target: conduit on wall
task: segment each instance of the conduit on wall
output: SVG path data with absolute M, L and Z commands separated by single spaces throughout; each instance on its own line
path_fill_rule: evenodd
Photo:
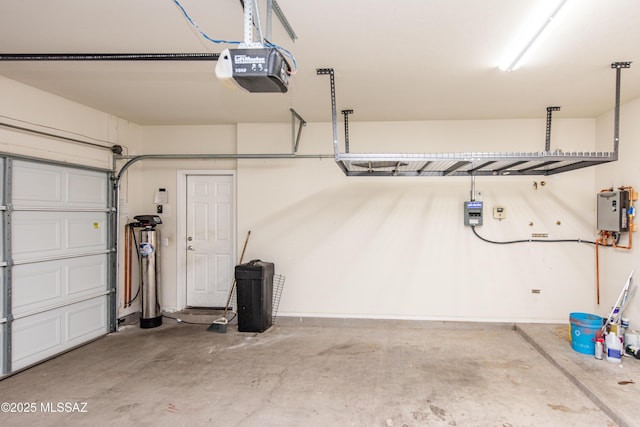
M 317 69 L 317 75 L 330 75 L 330 81 L 334 153 L 335 161 L 347 176 L 470 176 L 551 175 L 610 162 L 618 160 L 620 91 L 621 73 L 622 68 L 630 68 L 630 62 L 613 62 L 610 67 L 616 70 L 616 83 L 614 125 L 614 148 L 612 152 L 564 152 L 560 150 L 551 151 L 550 145 L 551 111 L 557 111 L 560 107 L 547 107 L 547 134 L 545 150 L 537 152 L 466 152 L 420 153 L 350 153 L 348 141 L 348 116 L 353 110 L 344 110 L 345 128 L 345 151 L 340 153 L 338 138 L 334 70 L 330 68 Z
M 153 154 L 141 155 L 130 157 L 121 155 L 120 159 L 129 159 L 120 170 L 115 179 L 115 186 L 117 187 L 122 176 L 127 169 L 135 163 L 142 160 L 148 160 L 152 159 L 157 160 L 205 160 L 209 159 L 230 160 L 234 160 L 261 159 L 265 160 L 272 159 L 314 159 L 333 158 L 334 156 L 330 154 L 314 154 L 302 155 L 291 153 L 264 153 L 260 154 Z

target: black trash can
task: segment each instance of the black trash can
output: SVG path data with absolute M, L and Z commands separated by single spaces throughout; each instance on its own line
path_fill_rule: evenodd
M 235 267 L 235 275 L 237 290 L 238 320 L 238 332 L 263 332 L 271 326 L 272 322 L 272 304 L 274 264 L 269 262 L 264 262 L 260 260 L 253 260 L 245 264 L 240 264 Z

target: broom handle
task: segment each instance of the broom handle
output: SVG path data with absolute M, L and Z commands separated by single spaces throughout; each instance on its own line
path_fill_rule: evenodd
M 241 265 L 245 254 L 246 249 L 249 239 L 251 232 L 250 230 L 249 230 L 246 237 L 241 255 L 240 259 L 240 263 Z
M 632 270 L 625 283 L 609 315 L 603 325 L 601 329 L 604 333 L 606 331 L 606 327 L 610 324 L 610 321 L 614 314 L 617 307 L 619 310 L 618 314 L 621 319 L 622 314 L 621 313 L 623 309 L 620 305 L 623 300 L 625 293 L 629 293 L 629 288 L 632 283 L 633 273 L 634 275 L 634 270 Z
M 224 315 L 222 316 L 226 317 L 233 291 L 236 285 L 236 281 L 235 276 L 234 277 L 227 301 L 225 308 Z M 246 249 L 249 239 L 251 233 L 250 229 L 247 234 L 241 254 L 240 260 L 239 264 L 243 264 L 242 263 Z

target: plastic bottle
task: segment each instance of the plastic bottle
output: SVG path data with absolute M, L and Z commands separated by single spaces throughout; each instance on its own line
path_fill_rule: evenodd
M 606 339 L 605 341 L 607 350 L 606 355 L 606 360 L 612 363 L 621 363 L 622 348 L 622 344 L 619 338 L 615 333 L 610 332 L 606 335 Z
M 621 321 L 620 325 L 618 328 L 618 336 L 624 338 L 626 331 L 629 327 L 629 320 L 626 318 L 622 318 Z
M 594 357 L 597 359 L 602 360 L 603 358 L 603 351 L 604 339 L 600 337 L 596 340 L 595 346 L 595 350 Z

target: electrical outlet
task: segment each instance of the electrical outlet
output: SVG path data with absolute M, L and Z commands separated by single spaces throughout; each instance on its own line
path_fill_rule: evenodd
M 506 218 L 506 210 L 504 207 L 500 206 L 494 206 L 493 209 L 493 218 L 496 219 L 501 220 Z

